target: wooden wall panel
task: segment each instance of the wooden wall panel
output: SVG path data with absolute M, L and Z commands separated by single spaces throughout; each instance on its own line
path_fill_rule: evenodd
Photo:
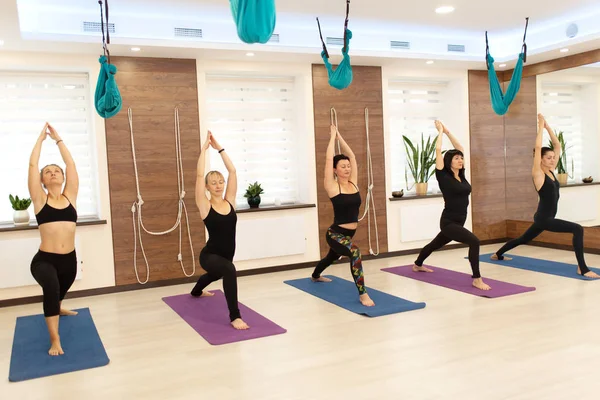
M 534 64 L 526 64 L 523 69 L 523 78 L 532 77 L 538 75 L 557 71 L 577 67 L 594 63 L 600 62 L 600 49 L 594 50 L 546 61 Z M 511 78 L 513 70 L 504 71 L 504 81 L 509 81 Z
M 172 227 L 176 220 L 178 209 L 178 193 L 174 125 L 174 107 L 179 106 L 182 155 L 186 194 L 185 198 L 190 224 L 198 275 L 204 272 L 200 267 L 197 257 L 204 244 L 204 227 L 195 204 L 194 193 L 197 159 L 200 147 L 196 60 L 112 57 L 111 61 L 118 68 L 117 81 L 123 101 L 123 109 L 117 116 L 106 120 L 106 133 L 116 284 L 121 285 L 137 283 L 133 267 L 134 236 L 131 208 L 137 196 L 127 112 L 128 107 L 132 107 L 135 146 L 141 194 L 145 203 L 142 207 L 145 227 L 152 231 L 163 231 Z M 179 227 L 171 233 L 161 236 L 143 235 L 144 248 L 150 265 L 150 282 L 184 277 L 177 258 L 179 243 Z M 188 275 L 192 270 L 192 261 L 184 215 L 182 215 L 182 248 L 183 261 Z M 138 242 L 137 265 L 141 280 L 145 280 L 146 267 Z
M 505 142 L 504 133 L 504 118 L 496 114 L 491 107 L 487 71 L 476 71 L 470 70 L 468 77 L 469 84 L 470 152 L 471 181 L 472 189 L 471 202 L 473 233 L 481 240 L 486 240 L 502 238 L 506 236 L 506 200 L 505 162 L 504 151 Z
M 327 71 L 322 64 L 315 64 L 312 69 L 316 157 L 320 250 L 322 257 L 328 252 L 329 248 L 325 240 L 326 229 L 333 223 L 333 207 L 323 187 L 323 174 L 326 148 L 329 140 L 330 108 L 334 106 L 337 112 L 339 130 L 357 157 L 359 172 L 358 184 L 363 202 L 361 208 L 361 216 L 365 206 L 367 189 L 366 136 L 364 114 L 364 108 L 368 106 L 370 123 L 370 144 L 374 174 L 374 194 L 379 236 L 380 252 L 387 252 L 387 236 L 385 172 L 381 67 L 373 67 L 353 66 L 354 77 L 352 84 L 342 91 L 332 88 L 328 83 Z M 368 254 L 369 246 L 368 242 L 367 217 L 359 225 L 354 239 L 364 255 Z M 376 250 L 374 228 L 372 228 L 372 237 L 373 249 Z
M 521 79 L 521 87 L 508 112 L 504 116 L 504 131 L 506 147 L 505 173 L 506 181 L 506 219 L 533 221 L 533 215 L 537 207 L 538 197 L 532 182 L 531 172 L 533 159 L 533 152 L 537 130 L 537 101 L 536 76 Z
M 533 240 L 538 242 L 563 246 L 572 246 L 572 235 L 568 233 L 557 233 L 545 231 Z M 584 247 L 591 249 L 600 249 L 600 228 L 596 227 L 584 227 Z M 533 221 L 507 220 L 507 236 L 510 238 L 516 238 L 523 234 L 531 225 Z

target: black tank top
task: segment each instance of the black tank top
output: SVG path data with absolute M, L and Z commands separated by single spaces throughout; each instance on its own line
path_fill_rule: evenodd
M 556 215 L 558 210 L 559 192 L 560 184 L 551 170 L 554 181 L 546 174 L 545 175 L 544 183 L 538 191 L 539 199 L 538 207 L 533 219 L 545 219 L 554 218 Z
M 444 199 L 445 205 L 442 215 L 442 218 L 446 218 L 455 221 L 462 221 L 464 224 L 464 219 L 466 219 L 469 202 L 469 196 L 471 192 L 471 186 L 464 175 L 461 177 L 461 181 L 458 181 L 451 172 L 446 169 L 439 170 L 436 168 L 435 172 L 438 183 Z
M 349 194 L 341 193 L 341 188 L 338 183 L 340 193 L 330 199 L 333 205 L 334 213 L 334 224 L 338 225 L 343 224 L 358 222 L 359 209 L 361 204 L 361 197 L 357 187 L 354 183 L 350 182 L 357 189 L 357 193 Z
M 230 203 L 230 212 L 225 215 L 219 213 L 211 206 L 210 210 L 207 216 L 203 221 L 208 231 L 209 239 L 203 251 L 218 255 L 232 261 L 235 253 L 236 241 L 236 230 L 237 216 L 234 208 Z
M 67 197 L 63 195 L 69 201 L 69 205 L 65 208 L 61 209 L 54 208 L 48 204 L 48 196 L 46 202 L 42 209 L 35 215 L 38 226 L 47 223 L 61 221 L 73 222 L 76 223 L 77 221 L 77 212 Z

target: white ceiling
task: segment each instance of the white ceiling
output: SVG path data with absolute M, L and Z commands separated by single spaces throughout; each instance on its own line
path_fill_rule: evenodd
M 484 58 L 485 51 L 484 30 L 489 29 L 492 53 L 498 62 L 505 62 L 511 67 L 520 49 L 525 17 L 530 16 L 528 36 L 529 63 L 560 57 L 559 48 L 568 45 L 570 54 L 600 48 L 600 0 L 576 0 L 554 3 L 538 0 L 443 0 L 437 1 L 351 0 L 350 27 L 354 33 L 350 52 L 354 63 L 383 65 L 388 64 L 422 64 L 422 59 L 434 59 L 445 65 L 485 69 Z M 255 60 L 270 61 L 303 61 L 320 62 L 320 43 L 314 17 L 319 16 L 326 36 L 341 37 L 346 4 L 344 0 L 277 0 L 277 26 L 275 32 L 280 34 L 281 43 L 264 45 L 245 45 L 237 38 L 227 0 L 109 0 L 111 21 L 117 26 L 117 32 L 112 35 L 111 55 L 131 54 L 130 46 L 143 47 L 137 56 L 243 58 L 249 49 L 256 54 Z M 1 51 L 44 51 L 75 53 L 99 53 L 100 35 L 83 33 L 82 21 L 99 21 L 99 7 L 96 0 L 0 0 L 0 39 L 5 41 Z M 175 26 L 200 27 L 203 31 L 203 39 L 183 40 L 172 35 Z M 390 50 L 390 40 L 410 41 L 411 50 Z M 573 21 L 580 27 L 576 38 L 566 38 L 565 29 Z M 456 9 L 452 14 L 438 15 L 433 10 L 440 5 L 453 5 Z M 447 44 L 463 44 L 466 50 L 463 54 L 447 52 Z M 333 63 L 339 60 L 339 48 L 330 45 Z

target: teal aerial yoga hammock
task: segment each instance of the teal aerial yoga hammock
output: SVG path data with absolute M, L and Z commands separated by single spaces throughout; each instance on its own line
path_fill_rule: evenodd
M 509 108 L 516 96 L 520 88 L 523 69 L 523 65 L 526 61 L 527 46 L 525 42 L 528 23 L 528 18 L 526 18 L 526 25 L 523 40 L 523 44 L 521 52 L 518 57 L 518 60 L 514 69 L 509 85 L 505 94 L 503 94 L 494 66 L 494 58 L 490 55 L 489 48 L 487 30 L 485 35 L 486 39 L 486 59 L 492 107 L 496 114 L 503 115 L 507 112 Z
M 353 33 L 348 28 L 348 20 L 350 0 L 346 0 L 346 17 L 344 27 L 344 46 L 342 50 L 343 58 L 342 62 L 341 62 L 334 71 L 329 59 L 329 54 L 322 36 L 320 24 L 317 17 L 317 21 L 319 29 L 319 33 L 323 48 L 321 55 L 328 73 L 330 86 L 340 90 L 347 88 L 351 83 L 353 79 L 353 74 L 350 62 L 350 58 L 348 53 L 349 49 L 349 43 Z
M 115 80 L 115 76 L 117 72 L 116 66 L 110 64 L 110 54 L 106 45 L 110 42 L 108 23 L 108 2 L 105 0 L 106 14 L 106 40 L 105 37 L 104 18 L 102 10 L 102 0 L 99 0 L 101 15 L 101 24 L 104 54 L 99 59 L 101 67 L 97 82 L 95 94 L 95 107 L 98 114 L 104 118 L 110 118 L 117 114 L 122 109 L 122 101 L 120 93 Z
M 237 29 L 238 36 L 243 42 L 251 44 L 256 43 L 267 43 L 272 36 L 276 23 L 276 13 L 275 0 L 230 0 L 230 6 Z

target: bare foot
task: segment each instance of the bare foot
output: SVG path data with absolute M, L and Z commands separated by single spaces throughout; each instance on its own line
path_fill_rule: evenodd
M 312 277 L 311 278 L 312 281 L 315 282 L 331 282 L 332 280 L 328 278 L 322 276 L 316 279 Z
M 503 256 L 503 259 L 499 261 L 508 261 L 512 260 L 512 258 L 507 256 Z M 493 260 L 499 260 L 498 256 L 496 255 L 498 254 L 493 254 L 490 258 Z
M 198 297 L 210 297 L 214 296 L 214 293 L 207 291 L 203 291 L 201 295 Z
M 477 278 L 473 280 L 473 283 L 472 283 L 475 288 L 486 291 L 491 289 L 491 287 L 483 282 L 482 278 Z
M 70 310 L 62 309 L 60 309 L 60 315 L 63 316 L 73 316 L 78 314 L 78 312 Z
M 433 270 L 425 267 L 423 266 L 418 266 L 415 264 L 414 263 L 412 268 L 414 272 L 433 272 Z
M 52 340 L 51 347 L 48 352 L 49 355 L 54 356 L 62 355 L 65 353 L 64 352 L 61 346 L 60 339 L 57 339 L 53 341 Z
M 600 278 L 600 275 L 599 275 L 592 271 L 590 271 L 582 275 L 589 278 Z M 578 267 L 577 273 L 582 276 L 580 268 Z
M 249 329 L 249 326 L 240 318 L 238 318 L 231 322 L 231 324 L 235 329 L 240 330 L 244 330 Z
M 362 304 L 363 305 L 369 307 L 375 306 L 375 304 L 372 299 L 371 299 L 367 293 L 366 293 L 359 296 L 360 301 Z

